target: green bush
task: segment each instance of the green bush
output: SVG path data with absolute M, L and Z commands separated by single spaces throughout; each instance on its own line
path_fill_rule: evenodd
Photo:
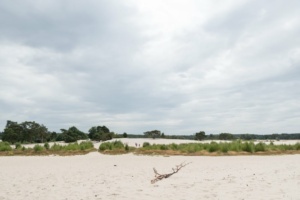
M 177 144 L 173 143 L 171 144 L 170 145 L 170 149 L 173 150 L 178 150 L 179 146 Z
M 255 148 L 255 152 L 259 152 L 259 151 L 263 152 L 266 151 L 266 145 L 264 143 L 260 142 L 257 144 L 256 143 L 254 150 Z
M 253 142 L 246 142 L 242 144 L 242 150 L 246 152 L 253 153 L 255 152 L 255 146 Z
M 188 153 L 195 153 L 197 151 L 195 147 L 196 146 L 190 145 L 188 145 L 186 149 Z
M 101 143 L 100 147 L 99 145 L 99 150 L 102 151 L 108 150 L 112 150 L 112 144 L 109 142 L 103 142 L 105 143 Z
M 219 144 L 215 142 L 211 142 L 208 149 L 209 152 L 218 152 L 216 151 L 220 150 L 220 148 Z
M 44 147 L 40 145 L 35 145 L 33 149 L 35 152 L 39 152 L 44 150 Z
M 226 153 L 230 150 L 229 149 L 230 144 L 226 143 L 222 143 L 220 144 L 221 152 Z
M 63 150 L 72 151 L 80 150 L 80 147 L 78 143 L 76 142 L 74 143 L 70 143 L 68 144 L 69 145 L 63 146 Z
M 11 151 L 12 149 L 9 143 L 7 142 L 0 142 L 0 151 Z
M 129 151 L 129 147 L 127 143 L 125 146 L 125 151 Z
M 144 142 L 143 145 L 143 147 L 146 147 L 151 146 L 149 142 Z
M 50 146 L 49 147 L 49 143 L 46 142 L 44 145 L 44 148 L 48 150 L 49 150 Z
M 79 144 L 77 142 L 73 143 L 69 143 L 68 145 L 60 145 L 55 143 L 55 144 L 51 146 L 50 150 L 53 151 L 76 151 L 83 150 L 81 151 L 86 150 L 93 149 L 94 147 L 92 142 L 88 141 L 84 141 Z
M 62 145 L 61 145 L 54 143 L 55 144 L 51 146 L 50 150 L 54 151 L 58 151 L 62 150 L 63 146 L 62 148 Z
M 283 144 L 279 145 L 280 150 L 286 151 L 289 150 L 296 150 L 297 148 L 297 144 L 293 145 L 290 145 Z
M 15 143 L 15 149 L 21 149 L 22 147 L 20 142 L 16 142 L 18 143 Z
M 124 145 L 121 141 L 117 140 L 113 142 L 112 141 L 112 145 L 113 149 L 124 149 Z
M 300 143 L 299 142 L 295 144 L 295 150 L 300 150 Z
M 160 150 L 168 150 L 168 146 L 164 144 L 162 145 L 160 145 Z
M 87 150 L 95 148 L 94 147 L 93 143 L 89 141 L 84 141 L 86 142 L 81 142 L 79 146 L 80 146 L 80 150 Z
M 117 141 L 110 142 L 106 142 L 102 143 L 99 147 L 99 151 L 112 150 L 124 150 L 129 151 L 130 148 L 129 147 L 127 144 L 125 146 L 121 141 L 115 140 Z
M 229 145 L 230 150 L 229 148 L 230 151 L 240 152 L 242 149 L 243 142 L 242 144 L 241 140 L 237 140 L 235 141 L 234 141 L 230 143 L 228 143 Z

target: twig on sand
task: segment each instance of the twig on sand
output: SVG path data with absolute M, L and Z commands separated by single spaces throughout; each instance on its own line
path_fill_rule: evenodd
M 176 165 L 176 168 L 172 168 L 173 172 L 172 173 L 164 174 L 159 174 L 155 168 L 153 168 L 155 174 L 155 178 L 152 180 L 151 181 L 152 185 L 153 184 L 158 181 L 163 179 L 167 178 L 176 173 L 182 168 L 191 163 L 186 163 L 184 162 L 179 165 Z

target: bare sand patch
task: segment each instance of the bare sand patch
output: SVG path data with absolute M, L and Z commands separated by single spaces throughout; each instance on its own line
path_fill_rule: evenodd
M 266 156 L 235 156 L 211 157 L 171 156 L 167 157 L 159 156 L 136 156 L 131 154 L 121 155 L 105 155 L 96 152 L 85 155 L 61 157 L 57 156 L 28 156 L 0 157 L 0 200 L 18 199 L 22 200 L 43 199 L 117 199 L 154 199 L 299 199 L 300 193 L 300 172 L 299 167 L 300 155 Z M 184 161 L 192 163 L 173 176 L 153 184 L 149 183 L 154 177 L 153 166 L 161 173 L 167 173 L 172 172 L 172 168 Z

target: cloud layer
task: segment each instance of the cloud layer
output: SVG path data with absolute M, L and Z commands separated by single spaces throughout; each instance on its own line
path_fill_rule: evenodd
M 91 126 L 105 125 L 115 132 L 140 134 L 149 130 L 158 129 L 168 134 L 192 134 L 203 129 L 207 133 L 218 133 L 222 132 L 266 134 L 288 132 L 299 132 L 300 110 L 300 1 L 295 1 L 238 1 L 178 1 L 141 1 L 137 0 L 121 1 L 65 1 L 47 0 L 40 2 L 30 0 L 0 1 L 0 104 L 1 110 L 0 119 L 3 129 L 7 120 L 21 121 L 36 121 L 47 126 L 49 130 L 54 131 L 74 125 L 86 133 Z

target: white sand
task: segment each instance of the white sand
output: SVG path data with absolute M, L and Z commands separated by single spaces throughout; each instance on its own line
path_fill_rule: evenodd
M 52 199 L 85 199 L 150 199 L 274 199 L 300 199 L 300 155 L 266 156 L 240 156 L 208 157 L 173 156 L 169 157 L 157 156 L 136 156 L 131 154 L 110 156 L 95 152 L 87 155 L 62 157 L 58 156 L 28 156 L 0 157 L 0 200 L 12 199 L 17 200 Z M 173 167 L 183 161 L 192 162 L 177 173 L 170 177 L 154 184 L 149 183 L 154 177 L 153 166 L 161 173 L 169 173 Z M 143 140 L 130 140 L 130 142 L 141 142 Z

